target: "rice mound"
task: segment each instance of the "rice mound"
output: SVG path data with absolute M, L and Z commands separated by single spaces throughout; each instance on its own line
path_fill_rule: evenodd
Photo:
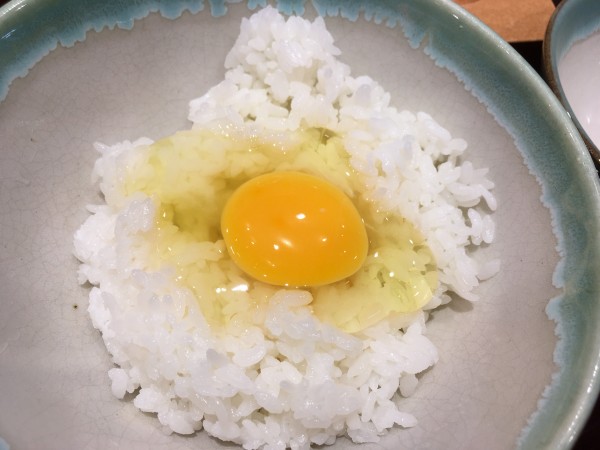
M 152 141 L 146 138 L 111 145 L 95 144 L 101 155 L 92 171 L 107 203 L 88 206 L 91 215 L 74 235 L 75 254 L 80 261 L 79 282 L 92 284 L 88 310 L 94 327 L 99 330 L 115 365 L 108 372 L 113 393 L 118 399 L 132 393 L 134 405 L 142 411 L 155 413 L 166 430 L 188 435 L 203 428 L 214 437 L 240 444 L 246 449 L 307 449 L 314 445 L 331 444 L 344 433 L 357 443 L 374 442 L 392 426 L 411 427 L 417 424 L 415 416 L 401 410 L 402 399 L 416 390 L 418 374 L 438 362 L 437 349 L 425 335 L 428 311 L 450 301 L 451 292 L 472 302 L 478 299 L 473 289 L 500 269 L 498 260 L 480 264 L 472 256 L 472 248 L 494 241 L 494 222 L 478 207 L 483 201 L 492 212 L 496 207 L 486 169 L 476 168 L 463 157 L 467 142 L 454 138 L 428 114 L 399 111 L 390 104 L 390 95 L 369 76 L 351 77 L 350 68 L 336 58 L 340 54 L 321 17 L 311 22 L 294 16 L 286 19 L 270 6 L 242 21 L 240 35 L 225 60 L 225 79 L 201 97 L 190 101 L 189 117 L 195 129 L 242 129 L 252 133 L 262 129 L 274 134 L 312 127 L 329 129 L 343 137 L 350 164 L 362 180 L 365 198 L 410 220 L 423 233 L 439 267 L 439 288 L 424 310 L 383 321 L 352 335 L 320 322 L 310 312 L 311 293 L 297 289 L 269 289 L 258 284 L 247 296 L 270 296 L 265 310 L 249 324 L 229 324 L 225 333 L 217 333 L 207 322 L 192 291 L 174 280 L 172 267 L 151 268 L 144 259 L 152 245 L 147 238 L 156 225 L 157 203 L 150 195 L 123 195 L 124 168 L 136 165 Z M 224 248 L 222 240 L 199 242 L 193 256 L 214 270 Z M 230 275 L 229 283 L 240 282 Z

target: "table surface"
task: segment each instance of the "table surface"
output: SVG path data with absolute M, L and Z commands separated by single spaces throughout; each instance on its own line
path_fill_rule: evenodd
M 509 42 L 526 42 L 539 41 L 543 39 L 547 23 L 554 9 L 555 0 L 453 0 L 492 28 L 504 39 Z
M 558 4 L 561 0 L 454 0 L 492 28 L 502 37 L 510 43 L 530 64 L 541 76 L 541 64 L 542 42 L 546 25 L 554 9 L 554 4 Z M 593 411 L 577 441 L 572 450 L 587 450 L 600 447 L 600 401 L 597 401 Z M 8 1 L 0 0 L 0 7 Z

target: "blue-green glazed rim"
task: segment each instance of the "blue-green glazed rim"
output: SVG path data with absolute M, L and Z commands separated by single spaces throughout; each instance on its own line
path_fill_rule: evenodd
M 593 142 L 579 121 L 570 105 L 561 83 L 558 68 L 558 64 L 568 51 L 576 42 L 589 36 L 600 29 L 600 2 L 596 0 L 571 0 L 560 3 L 553 13 L 546 30 L 543 46 L 543 72 L 546 80 L 554 93 L 558 97 L 576 125 L 596 165 L 600 168 L 600 149 Z
M 537 412 L 533 414 L 518 441 L 518 447 L 523 449 L 570 448 L 590 413 L 599 390 L 598 371 L 599 364 L 600 280 L 596 267 L 600 266 L 600 248 L 597 235 L 600 219 L 598 178 L 588 152 L 569 116 L 544 82 L 510 46 L 479 21 L 449 0 L 415 0 L 347 1 L 313 0 L 312 4 L 321 15 L 338 15 L 354 21 L 359 16 L 391 27 L 400 26 L 413 47 L 423 46 L 424 51 L 440 66 L 453 72 L 512 135 L 530 171 L 541 182 L 543 202 L 550 210 L 562 260 L 554 274 L 554 284 L 564 292 L 548 304 L 547 314 L 555 322 L 558 341 L 554 357 L 560 368 L 545 391 Z M 134 2 L 123 0 L 15 0 L 0 9 L 0 99 L 6 96 L 11 82 L 18 76 L 24 76 L 32 66 L 57 45 L 69 46 L 84 39 L 87 31 L 114 27 L 131 28 L 135 20 L 157 11 L 167 18 L 176 18 L 184 11 L 195 13 L 208 7 L 214 16 L 226 14 L 227 2 L 223 0 L 138 0 Z M 304 0 L 278 0 L 277 5 L 282 12 L 304 14 Z M 251 10 L 264 5 L 265 0 L 249 0 L 248 5 Z

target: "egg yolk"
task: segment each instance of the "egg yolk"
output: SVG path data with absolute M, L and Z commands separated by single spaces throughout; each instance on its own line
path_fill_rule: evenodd
M 364 262 L 368 252 L 368 240 L 364 222 L 351 200 L 336 186 L 320 178 L 300 172 L 274 172 L 253 178 L 242 185 L 231 195 L 224 208 L 221 218 L 221 231 L 230 256 L 239 268 L 254 278 L 272 285 L 287 286 L 319 286 L 335 282 L 354 274 Z

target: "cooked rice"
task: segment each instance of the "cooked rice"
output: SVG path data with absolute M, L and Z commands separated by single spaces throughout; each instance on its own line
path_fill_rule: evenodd
M 193 292 L 175 281 L 173 266 L 151 267 L 147 260 L 157 211 L 156 199 L 140 193 L 124 195 L 127 169 L 139 165 L 152 141 L 146 138 L 112 145 L 95 144 L 101 155 L 93 169 L 106 204 L 89 206 L 91 215 L 75 234 L 75 254 L 81 261 L 79 281 L 92 283 L 88 309 L 94 326 L 100 331 L 115 364 L 108 372 L 116 398 L 133 393 L 134 405 L 142 411 L 156 413 L 161 424 L 176 433 L 190 434 L 203 428 L 218 439 L 235 442 L 247 449 L 307 449 L 313 444 L 330 444 L 346 433 L 355 443 L 374 442 L 392 426 L 413 427 L 417 418 L 402 410 L 402 399 L 418 389 L 417 375 L 437 362 L 437 349 L 425 335 L 427 311 L 449 302 L 451 292 L 470 301 L 477 300 L 476 286 L 499 270 L 498 260 L 479 265 L 471 254 L 473 248 L 494 241 L 494 223 L 481 204 L 493 211 L 496 207 L 486 169 L 476 168 L 464 158 L 467 142 L 454 138 L 428 114 L 400 111 L 391 105 L 390 95 L 369 76 L 352 77 L 349 67 L 338 60 L 339 52 L 321 17 L 312 22 L 296 17 L 285 18 L 270 6 L 242 21 L 239 38 L 225 59 L 226 79 L 190 103 L 189 117 L 195 129 L 238 130 L 275 136 L 303 128 L 326 128 L 343 137 L 350 163 L 364 186 L 363 196 L 385 210 L 403 215 L 423 233 L 438 265 L 440 286 L 424 311 L 387 319 L 352 335 L 320 322 L 310 313 L 311 294 L 304 290 L 275 289 L 256 283 L 247 296 L 270 296 L 266 309 L 249 323 L 227 325 L 225 333 L 215 331 L 205 319 Z M 224 249 L 222 240 L 200 242 L 192 256 L 214 269 Z M 232 285 L 240 282 L 229 274 L 220 273 Z

